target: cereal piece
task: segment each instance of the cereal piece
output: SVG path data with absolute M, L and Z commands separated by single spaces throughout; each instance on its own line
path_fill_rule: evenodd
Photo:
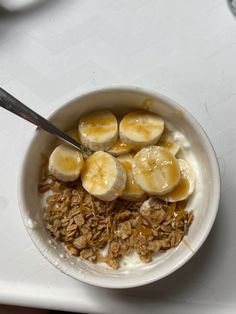
M 148 263 L 152 261 L 152 254 L 150 252 L 146 252 L 143 254 L 139 254 L 140 260 L 144 262 L 144 263 Z
M 74 221 L 78 227 L 81 227 L 85 222 L 85 221 L 82 214 L 76 214 L 78 215 L 74 216 Z
M 38 189 L 39 193 L 44 193 L 50 190 L 51 188 L 51 184 L 39 184 Z
M 92 249 L 91 248 L 89 249 L 85 249 L 80 252 L 80 256 L 85 259 L 87 259 L 93 256 L 94 254 Z
M 72 244 L 68 244 L 65 246 L 69 253 L 73 256 L 79 256 L 79 250 L 78 252 L 77 248 L 75 248 Z
M 115 270 L 116 269 L 118 269 L 119 265 L 119 261 L 115 259 L 107 259 L 106 262 L 107 265 Z
M 114 241 L 110 243 L 110 245 L 108 253 L 109 258 L 117 258 L 119 256 L 119 252 L 120 246 L 118 242 Z
M 118 230 L 116 231 L 116 235 L 123 240 L 130 236 L 132 232 L 131 227 L 131 223 L 129 221 L 125 221 L 125 222 L 119 224 L 118 226 Z
M 153 240 L 155 241 L 150 241 L 147 246 L 147 249 L 150 251 L 154 252 L 158 252 L 160 248 L 161 247 L 160 242 L 159 240 Z
M 86 237 L 83 235 L 79 237 L 75 239 L 74 238 L 73 244 L 76 248 L 80 250 L 86 248 L 87 244 Z

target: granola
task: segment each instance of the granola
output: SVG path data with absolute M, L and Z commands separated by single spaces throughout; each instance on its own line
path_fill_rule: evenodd
M 152 261 L 154 255 L 158 252 L 164 252 L 169 249 L 176 247 L 187 233 L 193 219 L 193 213 L 186 210 L 186 202 L 182 201 L 174 203 L 167 203 L 157 198 L 151 198 L 148 203 L 148 206 L 144 206 L 144 202 L 134 202 L 117 199 L 111 202 L 102 201 L 94 197 L 84 190 L 79 180 L 72 182 L 63 182 L 58 180 L 52 176 L 48 176 L 39 186 L 39 193 L 45 193 L 51 190 L 51 195 L 47 197 L 46 205 L 44 209 L 44 218 L 46 227 L 54 238 L 62 242 L 69 253 L 74 256 L 78 256 L 92 263 L 104 262 L 114 269 L 119 269 L 121 258 L 135 251 L 144 263 L 148 263 Z M 106 246 L 108 249 L 106 254 L 101 252 Z

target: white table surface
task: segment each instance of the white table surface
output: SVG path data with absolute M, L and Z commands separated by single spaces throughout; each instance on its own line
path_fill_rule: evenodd
M 204 127 L 213 143 L 220 163 L 222 182 L 222 194 L 219 212 L 210 236 L 197 254 L 182 268 L 163 280 L 140 288 L 121 290 L 112 290 L 92 287 L 69 278 L 50 265 L 34 247 L 23 226 L 17 204 L 17 175 L 25 149 L 35 127 L 0 109 L 0 245 L 1 249 L 0 268 L 0 303 L 14 304 L 93 313 L 192 313 L 236 313 L 236 209 L 236 38 L 236 20 L 228 9 L 225 0 L 48 0 L 34 8 L 11 14 L 0 14 L 0 85 L 43 115 L 48 116 L 62 103 L 88 90 L 111 85 L 137 85 L 157 90 L 174 99 L 190 111 Z

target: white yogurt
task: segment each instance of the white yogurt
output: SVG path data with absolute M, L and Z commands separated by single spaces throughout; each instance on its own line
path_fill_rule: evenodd
M 189 142 L 186 138 L 182 133 L 178 131 L 176 131 L 172 132 L 172 133 L 175 141 L 179 143 L 181 146 L 181 148 L 190 148 L 191 146 Z

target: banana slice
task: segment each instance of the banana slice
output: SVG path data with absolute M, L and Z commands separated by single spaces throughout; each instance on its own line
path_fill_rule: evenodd
M 117 158 L 122 165 L 126 171 L 127 177 L 126 185 L 120 197 L 121 198 L 127 200 L 133 201 L 137 201 L 143 199 L 145 193 L 139 186 L 136 182 L 133 175 L 132 168 L 134 164 L 133 156 L 130 154 L 125 154 L 127 155 L 122 155 Z
M 146 192 L 152 195 L 163 195 L 171 191 L 176 187 L 180 180 L 180 171 L 178 163 L 174 155 L 164 148 L 159 146 L 151 146 L 141 149 L 134 157 L 134 164 L 133 171 L 134 177 L 139 186 Z
M 118 140 L 108 151 L 108 153 L 112 154 L 114 156 L 120 156 L 126 154 L 128 154 L 132 149 L 129 145 L 123 142 L 119 139 Z
M 75 129 L 70 129 L 66 131 L 65 132 L 65 133 L 78 142 L 80 142 L 79 133 L 77 128 L 73 128 Z M 62 144 L 66 143 L 65 142 L 59 139 L 58 140 L 58 145 Z
M 180 145 L 177 141 L 176 142 L 171 134 L 171 132 L 166 129 L 165 129 L 159 141 L 158 142 L 158 146 L 162 146 L 168 150 L 174 155 L 176 155 L 179 151 L 181 146 Z
M 57 146 L 51 154 L 49 158 L 49 173 L 56 177 L 58 179 L 65 182 L 69 181 L 73 181 L 77 179 L 78 179 L 79 175 L 80 175 L 81 169 L 84 163 L 83 157 L 81 153 L 75 149 L 72 148 L 65 144 L 60 144 L 62 145 Z
M 133 149 L 138 150 L 144 147 L 156 144 L 162 133 L 164 129 L 164 121 L 159 117 L 155 114 L 147 111 L 138 110 L 138 111 L 131 112 L 124 116 L 120 123 L 120 127 L 119 132 L 121 140 L 125 143 L 131 146 Z
M 89 113 L 81 117 L 79 121 L 79 133 L 80 139 L 83 145 L 88 147 L 91 150 L 96 151 L 103 150 L 107 150 L 113 146 L 116 143 L 118 135 L 118 125 L 117 120 L 113 113 L 107 110 L 101 110 L 95 112 Z
M 160 196 L 160 198 L 168 202 L 174 202 L 181 201 L 187 198 L 193 193 L 195 186 L 195 175 L 193 170 L 191 166 L 186 160 L 182 159 L 177 159 L 179 165 L 181 176 L 181 178 L 177 186 L 169 193 L 163 196 Z
M 91 194 L 102 200 L 107 201 L 111 201 L 115 199 L 120 196 L 125 187 L 126 181 L 127 176 L 125 171 L 117 159 L 111 155 L 105 152 L 98 151 L 88 158 L 85 163 L 81 174 L 82 184 L 85 190 Z

